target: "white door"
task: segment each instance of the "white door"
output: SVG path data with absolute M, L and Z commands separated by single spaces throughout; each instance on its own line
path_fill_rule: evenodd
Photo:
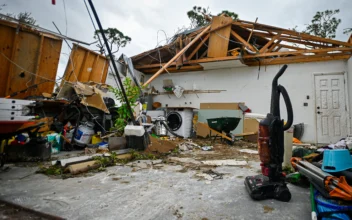
M 318 143 L 335 143 L 342 138 L 347 136 L 347 108 L 345 100 L 345 93 L 344 76 L 341 72 L 341 74 L 315 75 L 315 79 L 316 109 L 315 108 L 317 127 L 317 139 Z

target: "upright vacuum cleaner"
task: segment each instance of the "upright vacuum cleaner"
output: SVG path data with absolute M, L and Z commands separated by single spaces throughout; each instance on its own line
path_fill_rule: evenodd
M 291 198 L 291 194 L 285 182 L 285 178 L 282 172 L 282 165 L 284 153 L 284 131 L 290 128 L 293 122 L 293 112 L 291 102 L 285 87 L 278 85 L 278 80 L 286 70 L 287 65 L 284 65 L 273 79 L 272 86 L 271 102 L 270 113 L 267 114 L 266 118 L 261 121 L 259 125 L 258 144 L 260 160 L 261 160 L 261 168 L 262 174 L 254 176 L 247 176 L 244 183 L 251 197 L 256 200 L 271 199 L 273 198 L 281 201 L 288 202 Z M 280 94 L 282 94 L 286 106 L 288 119 L 286 123 L 280 118 Z

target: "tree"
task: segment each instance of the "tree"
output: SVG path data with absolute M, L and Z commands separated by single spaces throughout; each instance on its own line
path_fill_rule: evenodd
M 16 18 L 20 21 L 19 22 L 32 25 L 36 25 L 36 21 L 31 15 L 31 13 L 27 12 L 22 12 L 18 14 L 15 18 Z
M 207 25 L 211 20 L 212 15 L 211 14 L 208 7 L 207 9 L 200 6 L 195 6 L 191 9 L 193 10 L 188 11 L 187 14 L 188 17 L 191 21 L 191 27 L 196 28 L 194 27 L 199 27 Z M 223 15 L 230 17 L 234 20 L 237 20 L 238 18 L 238 14 L 231 12 L 227 10 L 223 10 L 222 12 L 218 14 L 218 16 Z
M 209 17 L 211 17 L 211 15 L 208 9 L 203 8 L 199 6 L 194 6 L 192 10 L 188 11 L 187 14 L 188 17 L 191 21 L 191 26 L 194 27 L 200 27 L 205 25 L 209 23 L 210 22 L 206 19 L 207 15 Z
M 352 32 L 352 28 L 347 28 L 343 30 L 343 34 L 348 34 Z
M 120 47 L 124 47 L 128 44 L 126 43 L 130 43 L 132 39 L 128 36 L 123 34 L 122 32 L 115 28 L 107 28 L 109 29 L 104 29 L 103 31 L 110 45 L 108 45 L 110 48 L 113 54 L 118 52 L 120 48 Z M 94 34 L 94 38 L 97 39 L 98 37 L 99 34 L 101 39 L 102 39 L 100 30 L 96 30 Z M 102 54 L 104 51 L 104 45 L 101 45 L 100 43 L 96 45 L 99 49 Z
M 233 20 L 237 20 L 238 18 L 238 14 L 236 14 L 236 13 L 225 10 L 222 11 L 222 12 L 218 14 L 218 16 L 222 15 L 222 14 L 232 18 Z
M 338 19 L 334 16 L 339 13 L 339 9 L 335 9 L 337 10 L 328 10 L 320 12 L 318 11 L 313 18 L 310 25 L 309 23 L 307 26 L 305 32 L 313 35 L 318 36 L 325 38 L 335 38 L 336 36 L 336 31 L 338 27 L 341 22 L 341 19 Z

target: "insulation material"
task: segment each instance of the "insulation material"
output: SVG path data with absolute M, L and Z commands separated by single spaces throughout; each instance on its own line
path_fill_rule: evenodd
M 107 76 L 109 64 L 109 59 L 95 52 L 83 47 L 73 43 L 72 51 L 70 55 L 70 59 L 68 63 L 64 74 L 64 78 L 66 81 L 75 82 L 79 81 L 80 82 L 87 82 L 91 81 L 97 83 L 105 83 Z
M 62 39 L 58 38 L 54 35 L 46 34 L 30 28 L 7 21 L 0 20 L 0 33 L 1 39 L 0 44 L 0 48 L 2 48 L 0 55 L 0 71 L 2 78 L 0 82 L 0 97 L 4 97 L 13 93 L 18 92 L 36 84 L 40 84 L 37 87 L 32 87 L 25 92 L 14 96 L 14 98 L 23 98 L 30 96 L 41 95 L 43 92 L 52 93 L 55 85 L 56 74 L 58 66 L 62 43 Z

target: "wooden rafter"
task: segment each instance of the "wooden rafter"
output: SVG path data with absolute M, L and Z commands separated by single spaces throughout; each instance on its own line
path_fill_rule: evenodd
M 150 78 L 152 80 L 162 72 L 169 71 L 173 72 L 188 71 L 197 71 L 203 69 L 199 64 L 201 63 L 231 60 L 240 60 L 247 65 L 266 65 L 270 65 L 288 63 L 311 62 L 334 60 L 346 59 L 352 55 L 352 38 L 347 42 L 323 38 L 290 30 L 253 22 L 239 20 L 235 21 L 230 20 L 226 22 L 218 22 L 212 21 L 211 25 L 199 29 L 191 33 L 184 34 L 176 41 L 157 49 L 151 50 L 136 56 L 132 58 L 135 63 L 135 68 L 147 73 L 158 72 Z M 239 55 L 234 52 L 232 57 L 230 51 L 234 50 L 238 45 L 226 42 L 229 46 L 224 46 L 221 54 L 215 55 L 211 53 L 203 46 L 206 42 L 210 42 L 212 36 L 220 35 L 223 38 L 217 41 L 221 42 L 226 39 L 230 40 L 227 34 L 215 34 L 216 31 L 221 31 L 227 28 L 231 30 L 229 32 L 232 39 L 234 39 L 243 46 L 238 48 Z M 160 63 L 147 57 L 154 56 L 158 50 L 163 51 L 163 59 L 165 63 Z M 179 61 L 179 66 L 182 66 L 181 58 L 184 64 L 181 69 L 177 70 L 175 61 Z M 185 56 L 185 48 L 189 49 L 193 44 L 192 51 L 187 52 L 188 56 Z M 176 48 L 176 42 L 180 42 L 181 47 Z M 175 57 L 171 57 L 175 54 L 175 48 L 177 51 Z M 214 49 L 218 44 L 216 43 L 212 48 Z M 168 47 L 172 50 L 167 52 Z M 257 48 L 260 48 L 259 52 Z M 243 47 L 247 50 L 246 52 Z
M 204 33 L 210 29 L 210 25 L 209 25 L 200 33 L 186 46 L 170 60 L 160 69 L 150 78 L 144 84 L 144 86 L 149 84 L 151 82 L 166 69 L 177 59 L 185 53 L 189 47 L 193 45 Z
M 231 35 L 241 42 L 241 43 L 249 49 L 253 51 L 254 52 L 258 51 L 249 43 L 246 42 L 248 41 L 246 41 L 239 35 L 235 32 L 236 31 L 231 30 Z
M 201 41 L 197 46 L 191 53 L 187 58 L 187 60 L 191 60 L 191 59 L 198 51 L 205 43 L 209 38 L 210 34 L 207 34 Z
M 278 44 L 280 44 L 282 40 L 280 39 L 278 40 L 268 48 L 267 52 L 271 52 L 274 48 L 278 46 Z
M 263 47 L 259 50 L 259 53 L 263 53 L 267 50 L 269 46 L 271 46 L 272 43 L 274 43 L 274 41 L 278 39 L 281 35 L 281 33 L 278 34 L 271 38 L 271 40 Z
M 286 64 L 293 63 L 312 62 L 328 61 L 333 60 L 344 60 L 349 58 L 350 56 L 351 55 L 347 54 L 340 55 L 342 54 L 336 55 L 332 55 L 328 54 L 327 56 L 318 55 L 312 56 L 303 56 L 305 55 L 300 56 L 284 57 L 263 59 L 259 61 L 245 61 L 244 63 L 249 66 L 257 66 L 260 61 L 260 65 L 269 65 Z
M 184 66 L 180 69 L 178 69 L 174 66 L 172 67 L 168 67 L 167 70 L 168 71 L 164 70 L 163 71 L 162 73 L 171 72 L 169 73 L 178 72 L 182 72 L 195 71 L 199 71 L 203 70 L 203 67 L 199 65 L 194 65 L 190 66 Z M 160 69 L 157 68 L 149 68 L 151 69 L 147 69 L 141 70 L 146 74 L 150 74 L 154 73 Z
M 351 52 L 352 50 L 352 48 L 342 47 L 338 47 L 336 48 L 317 49 L 307 50 L 293 51 L 275 52 L 266 53 L 251 55 L 245 55 L 242 57 L 246 59 L 251 58 L 269 57 L 273 56 L 290 55 L 291 55 L 307 53 L 317 53 L 330 52 L 334 52 L 338 51 L 342 52 L 344 51 Z M 311 56 L 313 55 L 309 55 L 307 57 Z

